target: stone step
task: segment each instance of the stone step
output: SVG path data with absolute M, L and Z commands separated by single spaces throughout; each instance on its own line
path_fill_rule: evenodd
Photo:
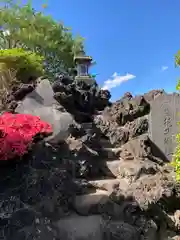
M 88 240 L 93 239 L 98 240 L 102 240 L 104 239 L 103 235 L 103 231 L 104 221 L 101 215 L 80 216 L 78 215 L 71 215 L 66 217 L 65 217 L 54 223 L 58 231 L 58 236 L 60 239 L 67 240 L 71 239 L 76 240 L 80 240 L 78 239 L 84 240 Z
M 94 208 L 99 206 L 101 204 L 106 204 L 104 203 L 108 202 L 110 194 L 108 191 L 101 190 L 97 190 L 93 193 L 85 194 L 84 195 L 76 196 L 73 202 L 73 206 L 74 208 L 77 212 L 78 213 L 82 215 L 89 215 L 89 214 Z
M 101 178 L 90 180 L 81 179 L 77 179 L 73 180 L 77 187 L 76 195 L 80 195 L 85 194 L 94 193 L 98 190 L 97 189 L 108 191 L 110 193 L 111 193 L 118 188 L 119 189 L 121 189 L 125 191 L 128 187 L 129 183 L 126 179 L 110 178 L 109 177 L 107 178 Z
M 119 180 L 114 178 L 112 179 L 108 177 L 109 178 L 103 177 L 98 177 L 98 178 L 87 180 L 88 179 L 83 179 L 77 178 L 73 179 L 74 184 L 75 182 L 76 188 L 76 195 L 78 195 L 87 194 L 91 192 L 92 193 L 96 192 L 96 189 L 99 189 L 107 191 L 111 191 L 119 184 Z
M 92 129 L 93 123 L 87 122 L 85 123 L 81 123 L 81 126 L 85 129 Z
M 99 189 L 107 191 L 110 193 L 112 193 L 115 189 L 119 188 L 118 189 L 126 190 L 127 189 L 129 184 L 127 183 L 129 182 L 124 179 L 111 179 L 109 178 L 105 179 L 100 179 L 88 181 L 92 188 L 93 187 L 97 189 Z
M 103 156 L 108 158 L 109 159 L 114 159 L 118 157 L 121 150 L 121 148 L 115 148 L 109 147 L 105 147 L 101 149 L 101 152 Z
M 115 188 L 119 187 L 120 181 L 117 179 L 111 179 L 107 178 L 109 179 L 100 179 L 89 181 L 90 186 L 95 187 L 97 189 L 106 190 L 104 191 L 112 192 Z
M 122 215 L 122 207 L 116 203 L 111 199 L 111 193 L 107 191 L 96 189 L 97 190 L 93 193 L 90 193 L 84 194 L 80 196 L 77 196 L 74 198 L 73 205 L 75 212 L 82 216 L 87 216 L 91 214 L 100 214 L 104 213 L 104 211 L 110 216 L 117 218 Z
M 90 183 L 88 180 L 84 179 L 81 179 L 77 178 L 72 181 L 75 183 L 76 187 L 76 195 L 88 194 L 88 193 L 92 192 L 92 193 L 96 191 L 96 187 L 91 184 Z

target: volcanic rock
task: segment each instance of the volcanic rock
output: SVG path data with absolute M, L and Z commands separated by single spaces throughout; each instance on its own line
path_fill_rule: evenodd
M 112 105 L 111 107 L 107 107 L 104 112 L 104 114 L 108 116 L 114 122 L 121 126 L 126 124 L 129 120 L 130 122 L 137 118 L 145 115 L 149 113 L 150 109 L 150 106 L 143 96 L 137 96 L 135 97 L 130 99 L 130 100 L 126 97 L 121 99 L 113 104 Z
M 150 102 L 159 96 L 166 93 L 165 92 L 162 88 L 162 90 L 155 90 L 149 91 L 149 92 L 144 94 L 144 99 L 145 97 L 146 101 Z
M 56 220 L 65 215 L 70 211 L 70 205 L 75 193 L 76 187 L 66 169 L 66 162 L 65 165 L 61 157 L 63 153 L 63 149 L 62 146 L 58 149 L 51 146 L 46 146 L 46 144 L 42 142 L 35 144 L 31 152 L 23 157 L 23 159 L 17 159 L 10 162 L 1 162 L 0 175 L 0 232 L 2 239 L 8 239 L 6 240 L 15 239 L 44 239 L 51 240 L 59 238 L 53 225 L 52 224 L 52 220 Z
M 14 212 L 11 216 L 6 218 L 6 220 L 0 220 L 0 235 L 1 239 L 14 240 L 18 240 L 16 239 L 23 240 L 28 239 L 51 240 L 53 239 L 58 240 L 59 238 L 56 230 L 48 218 L 44 218 L 38 213 L 28 208 L 21 208 Z
M 82 80 L 83 81 L 77 80 L 79 81 L 73 80 L 67 77 L 62 77 L 54 82 L 52 86 L 53 90 L 55 94 L 54 96 L 56 100 L 66 108 L 68 112 L 72 113 L 77 121 L 81 122 L 85 122 L 90 121 L 92 116 L 91 116 L 96 110 L 100 111 L 104 109 L 109 103 L 110 105 L 109 100 L 111 96 L 108 90 L 100 90 L 96 83 L 92 84 L 94 85 L 89 85 Z
M 110 222 L 107 226 L 106 232 L 104 234 L 104 239 L 107 240 L 109 239 L 114 240 L 118 239 L 121 240 L 127 239 L 128 240 L 139 240 L 140 238 L 139 234 L 135 228 L 128 224 L 123 222 L 111 222 L 110 220 Z
M 63 140 L 59 145 L 58 141 L 52 142 L 42 141 L 35 144 L 30 152 L 21 159 L 11 162 L 3 163 L 0 169 L 0 237 L 5 240 L 16 239 L 29 239 L 34 239 L 61 240 L 80 239 L 89 240 L 93 239 L 102 240 L 126 239 L 149 240 L 163 240 L 179 236 L 179 225 L 180 185 L 176 182 L 174 170 L 167 162 L 162 154 L 149 137 L 149 114 L 152 101 L 165 92 L 158 90 L 154 90 L 142 96 L 133 97 L 128 91 L 120 100 L 114 103 L 109 102 L 110 92 L 99 89 L 96 83 L 91 86 L 82 81 L 75 81 L 67 76 L 62 76 L 51 85 L 48 80 L 41 81 L 33 91 L 24 97 L 14 97 L 11 102 L 19 100 L 16 110 L 20 112 L 28 111 L 29 113 L 39 115 L 54 126 L 54 132 Z M 21 213 L 26 214 L 26 219 L 23 218 Z

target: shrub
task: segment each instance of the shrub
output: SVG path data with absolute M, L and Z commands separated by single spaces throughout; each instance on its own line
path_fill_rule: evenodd
M 175 152 L 173 156 L 173 160 L 171 164 L 175 169 L 176 173 L 176 180 L 179 181 L 180 181 L 180 130 L 178 134 L 177 132 L 176 138 L 177 146 Z M 180 122 L 176 123 L 180 126 Z M 179 114 L 180 114 L 180 113 L 176 113 Z
M 172 166 L 175 167 L 176 175 L 176 180 L 179 181 L 180 181 L 180 133 L 178 133 L 176 137 L 177 142 L 177 146 L 176 149 L 172 163 Z
M 175 169 L 176 173 L 176 180 L 179 181 L 180 181 L 180 130 L 179 133 L 177 133 L 176 137 L 177 145 L 175 153 L 173 157 L 172 165 Z M 180 66 L 180 52 L 179 50 L 175 56 L 175 66 L 178 67 Z M 180 91 L 180 80 L 179 80 L 176 87 L 176 90 Z M 180 127 L 180 122 L 178 123 L 177 123 Z M 180 113 L 176 113 L 179 114 L 180 114 Z
M 11 70 L 6 68 L 0 64 L 0 102 L 1 100 L 0 105 L 1 103 L 0 108 L 1 111 L 5 106 L 3 106 L 2 101 L 5 100 L 9 92 L 13 85 L 16 85 L 14 84 L 18 83 L 16 77 L 16 71 Z
M 19 85 L 21 83 L 27 83 L 31 80 L 33 80 L 40 76 L 44 73 L 43 66 L 43 64 L 44 58 L 32 52 L 23 50 L 24 49 L 12 48 L 14 49 L 10 49 L 0 50 L 0 96 L 1 104 L 3 99 L 6 99 L 7 94 L 9 93 L 13 86 Z M 5 107 L 2 104 L 1 108 Z
M 8 160 L 12 159 L 17 156 L 23 156 L 28 150 L 31 145 L 32 145 L 34 137 L 38 135 L 36 134 L 48 135 L 52 132 L 52 128 L 51 128 L 50 124 L 40 120 L 40 117 L 34 116 L 27 114 L 17 114 L 5 113 L 0 116 L 0 160 Z
M 1 70 L 7 69 L 12 70 L 12 69 L 16 71 L 16 79 L 22 82 L 27 81 L 30 76 L 37 77 L 41 76 L 44 72 L 43 65 L 44 59 L 45 58 L 33 52 L 29 51 L 25 51 L 24 49 L 18 48 L 11 48 L 13 49 L 8 49 L 0 50 L 0 58 Z M 25 78 L 27 79 L 22 79 Z

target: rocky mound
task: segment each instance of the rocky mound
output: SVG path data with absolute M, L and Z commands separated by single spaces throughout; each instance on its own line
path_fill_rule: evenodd
M 160 95 L 165 93 L 161 90 L 152 91 L 142 96 L 133 97 L 130 93 L 126 93 L 123 98 L 112 104 L 109 101 L 110 96 L 109 92 L 100 90 L 97 85 L 90 86 L 82 82 L 74 82 L 69 78 L 63 77 L 54 83 L 51 88 L 48 81 L 44 80 L 21 98 L 13 98 L 17 106 L 15 112 L 26 112 L 39 115 L 44 120 L 49 120 L 53 127 L 54 133 L 52 137 L 36 143 L 32 150 L 23 159 L 1 164 L 0 173 L 0 238 L 5 240 L 16 239 L 75 240 L 88 240 L 92 239 L 99 240 L 125 240 L 159 240 L 178 239 L 180 226 L 180 215 L 179 211 L 180 201 L 179 184 L 176 183 L 174 171 L 149 137 L 148 132 L 149 124 L 148 115 L 151 110 L 151 102 Z
M 106 106 L 110 104 L 109 100 L 111 96 L 109 91 L 99 89 L 98 85 L 95 83 L 91 85 L 86 84 L 84 81 L 77 81 L 70 78 L 69 77 L 61 76 L 53 83 L 52 87 L 55 94 L 54 96 L 56 100 L 62 104 L 68 111 L 69 112 L 74 115 L 76 121 L 81 122 L 85 122 L 92 121 L 92 113 L 93 115 L 96 111 L 100 111 L 103 110 Z

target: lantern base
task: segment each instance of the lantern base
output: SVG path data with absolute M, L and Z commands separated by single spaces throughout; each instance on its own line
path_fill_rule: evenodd
M 97 81 L 89 76 L 76 76 L 75 79 L 77 81 L 84 81 L 86 84 L 91 85 L 95 84 L 96 82 Z

